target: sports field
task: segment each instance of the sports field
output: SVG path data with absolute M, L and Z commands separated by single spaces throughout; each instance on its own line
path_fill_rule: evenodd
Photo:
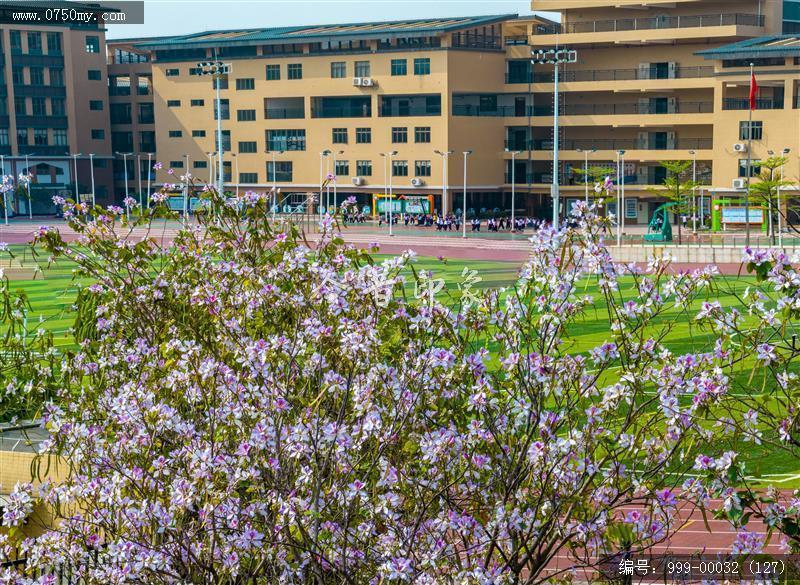
M 37 261 L 42 270 L 35 278 L 15 278 L 14 273 L 20 262 L 29 268 L 34 264 L 28 247 L 13 246 L 9 249 L 17 257 L 11 262 L 7 253 L 0 252 L 0 266 L 9 270 L 12 290 L 24 290 L 30 301 L 29 325 L 38 324 L 54 333 L 56 345 L 64 349 L 74 345 L 71 330 L 74 319 L 71 308 L 76 296 L 78 283 L 73 280 L 73 264 L 63 261 L 48 267 L 46 255 L 39 256 Z M 472 288 L 502 287 L 509 286 L 515 282 L 520 265 L 512 262 L 468 260 L 445 260 L 429 257 L 417 257 L 415 264 L 417 270 L 432 271 L 433 278 L 445 280 L 445 288 L 438 294 L 445 303 L 444 294 L 456 299 L 460 296 L 459 285 L 466 279 L 462 274 L 465 268 L 473 272 Z M 782 488 L 800 488 L 800 461 L 795 456 L 781 451 L 776 452 L 764 446 L 752 445 L 747 453 L 742 454 L 746 459 L 748 475 L 759 478 L 760 483 L 770 483 Z M 596 305 L 589 310 L 584 318 L 572 326 L 569 352 L 584 352 L 610 339 L 604 300 L 598 295 L 596 285 L 588 282 L 583 293 L 596 297 Z M 661 323 L 670 329 L 664 340 L 668 348 L 677 353 L 708 351 L 713 342 L 712 334 L 692 326 L 692 315 L 671 310 L 661 318 Z M 754 279 L 747 277 L 720 276 L 716 280 L 716 290 L 708 293 L 725 305 L 736 305 L 736 296 L 754 285 Z M 749 381 L 754 388 L 761 388 L 761 380 L 757 371 L 751 381 L 752 369 L 748 367 L 740 372 L 742 382 Z M 630 280 L 622 279 L 620 291 L 623 297 L 634 297 L 635 293 Z M 413 286 L 406 293 L 413 297 Z

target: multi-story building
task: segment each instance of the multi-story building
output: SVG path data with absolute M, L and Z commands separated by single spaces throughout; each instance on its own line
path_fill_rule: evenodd
M 503 15 L 373 23 L 208 32 L 134 43 L 135 50 L 150 52 L 159 161 L 178 171 L 187 165 L 198 180 L 214 179 L 217 115 L 221 116 L 224 158 L 222 171 L 227 185 L 262 191 L 278 185 L 291 205 L 291 193 L 298 193 L 295 203 L 303 200 L 305 193 L 319 188 L 322 176 L 336 174 L 338 197 L 355 196 L 363 205 L 369 205 L 391 186 L 392 194 L 425 196 L 441 210 L 443 192 L 448 194 L 447 209 L 461 208 L 465 151 L 473 151 L 468 157 L 469 209 L 501 205 L 506 188 L 502 161 L 505 144 L 504 126 L 495 118 L 461 115 L 474 99 L 483 104 L 480 96 L 494 94 L 504 85 L 507 43 L 525 39 L 530 22 L 550 23 L 539 19 L 521 21 L 514 15 Z M 197 63 L 217 59 L 230 64 L 230 74 L 221 81 L 221 108 L 216 113 L 214 80 L 203 75 Z M 158 181 L 175 182 L 162 173 Z
M 59 194 L 74 196 L 77 165 L 77 187 L 80 194 L 90 195 L 93 183 L 97 201 L 105 201 L 111 194 L 111 146 L 105 60 L 105 30 L 94 23 L 69 24 L 62 21 L 52 25 L 43 19 L 31 24 L 13 21 L 12 13 L 29 6 L 36 7 L 36 3 L 8 2 L 0 6 L 0 38 L 0 165 L 4 174 L 33 174 L 30 203 L 33 213 L 52 213 L 52 195 Z M 15 211 L 25 214 L 29 212 L 28 196 L 18 195 L 9 202 Z M 48 8 L 75 7 L 74 2 L 48 2 Z M 97 6 L 77 5 L 87 11 L 97 11 Z

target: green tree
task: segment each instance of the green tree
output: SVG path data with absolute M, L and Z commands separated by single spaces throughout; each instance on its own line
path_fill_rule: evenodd
M 773 227 L 773 220 L 775 211 L 780 214 L 781 210 L 779 204 L 779 190 L 794 183 L 784 179 L 782 169 L 788 159 L 783 156 L 772 156 L 766 160 L 760 163 L 760 172 L 758 176 L 758 181 L 750 183 L 750 195 L 751 203 L 757 203 L 767 209 L 768 227 L 768 236 L 773 244 L 775 243 L 775 231 Z
M 661 196 L 665 196 L 672 202 L 678 204 L 673 207 L 674 211 L 678 216 L 689 213 L 692 209 L 692 196 L 697 185 L 695 181 L 686 178 L 688 172 L 692 165 L 692 161 L 661 161 L 659 164 L 667 170 L 667 175 L 663 183 L 663 188 L 655 189 L 650 189 L 653 193 Z M 682 243 L 682 222 L 678 220 L 678 244 Z

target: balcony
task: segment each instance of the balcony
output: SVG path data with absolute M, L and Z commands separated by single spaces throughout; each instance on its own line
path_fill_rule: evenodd
M 14 90 L 15 96 L 23 97 L 62 97 L 66 96 L 66 88 L 63 86 L 27 85 L 14 84 Z
M 678 102 L 670 106 L 647 104 L 641 104 L 637 102 L 600 104 L 595 103 L 585 104 L 566 104 L 560 110 L 560 115 L 567 116 L 600 115 L 657 115 L 699 113 L 713 113 L 713 103 L 709 101 L 705 102 Z M 506 117 L 553 116 L 553 105 L 539 106 L 499 106 L 488 108 L 484 106 L 469 104 L 453 104 L 453 116 Z
M 631 31 L 669 29 L 696 28 L 714 27 L 736 25 L 758 27 L 763 27 L 765 22 L 764 15 L 736 13 L 719 13 L 721 14 L 664 16 L 589 21 L 570 23 L 561 26 L 561 34 Z
M 13 59 L 13 64 L 21 66 L 46 67 L 56 67 L 63 66 L 64 62 L 63 55 L 59 54 L 55 55 L 31 54 L 25 54 L 23 55 L 15 55 Z
M 713 140 L 709 138 L 680 138 L 662 143 L 643 141 L 636 138 L 624 139 L 601 139 L 588 138 L 584 139 L 564 139 L 559 142 L 559 151 L 594 150 L 600 151 L 635 150 L 662 151 L 660 150 L 704 150 L 713 148 Z M 525 145 L 531 145 L 535 151 L 553 151 L 553 139 L 535 139 L 530 141 L 522 140 L 505 140 L 505 149 L 513 151 L 524 151 L 529 150 Z
M 64 156 L 69 154 L 69 146 L 41 145 L 19 145 L 19 155 L 40 156 Z
M 109 96 L 131 96 L 131 86 L 109 86 Z
M 749 98 L 723 98 L 723 110 L 750 110 L 750 103 Z M 781 99 L 756 99 L 756 110 L 779 110 L 784 108 L 784 101 Z
M 140 142 L 138 152 L 142 153 L 156 153 L 156 146 L 155 142 Z
M 16 115 L 16 122 L 18 127 L 39 128 L 51 128 L 62 129 L 68 127 L 68 120 L 66 116 L 47 116 L 25 115 Z
M 560 72 L 559 78 L 560 82 L 585 82 L 608 81 L 641 80 L 676 79 L 686 79 L 711 77 L 714 72 L 714 68 L 710 66 L 695 66 L 693 67 L 677 67 L 672 75 L 659 75 L 650 70 L 628 69 L 572 70 Z M 535 83 L 554 83 L 554 74 L 550 71 L 536 72 L 530 80 Z M 506 74 L 506 84 L 517 83 L 528 83 L 529 75 L 516 75 Z
M 264 114 L 266 119 L 303 119 L 305 116 L 304 108 L 300 107 L 289 107 L 285 108 L 265 108 Z
M 382 106 L 380 113 L 380 117 L 396 117 L 419 116 L 441 116 L 441 104 L 434 104 L 432 105 L 411 105 L 407 107 L 402 107 L 394 108 L 387 106 Z

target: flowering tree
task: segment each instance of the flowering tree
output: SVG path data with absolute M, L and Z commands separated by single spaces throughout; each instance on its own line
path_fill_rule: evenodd
M 706 495 L 701 486 L 683 475 L 694 465 L 689 446 L 706 435 L 699 417 L 727 393 L 726 357 L 718 351 L 694 355 L 673 354 L 662 342 L 675 321 L 666 312 L 684 311 L 712 285 L 713 270 L 669 275 L 666 262 L 653 262 L 646 271 L 614 265 L 601 240 L 602 220 L 580 203 L 575 210 L 580 226 L 559 231 L 543 227 L 532 239 L 532 255 L 514 288 L 485 292 L 468 303 L 436 296 L 428 275 L 415 273 L 411 252 L 378 264 L 368 253 L 345 245 L 326 216 L 318 245 L 311 246 L 294 225 L 269 223 L 269 194 L 224 198 L 208 190 L 209 214 L 181 231 L 166 251 L 149 238 L 132 237 L 122 208 L 87 210 L 65 202 L 65 214 L 82 239 L 67 245 L 55 230 L 41 229 L 39 241 L 53 256 L 71 258 L 94 283 L 79 297 L 78 353 L 64 357 L 60 395 L 48 405 L 47 426 L 52 436 L 42 456 L 68 462 L 64 482 L 17 486 L 3 517 L 28 560 L 25 571 L 45 582 L 62 565 L 86 583 L 538 583 L 558 578 L 556 557 L 570 556 L 577 566 L 592 567 L 603 554 L 638 550 L 663 539 L 678 527 L 678 497 L 691 501 Z M 608 340 L 596 347 L 578 347 L 571 334 L 588 311 L 603 311 L 609 319 Z M 18 528 L 36 504 L 50 507 L 59 521 L 34 538 L 23 538 Z M 137 222 L 142 226 L 166 211 L 162 193 Z M 591 282 L 599 288 L 598 308 L 584 290 Z M 414 279 L 417 299 L 407 299 L 406 279 Z M 25 576 L 8 571 L 5 582 L 27 583 Z

